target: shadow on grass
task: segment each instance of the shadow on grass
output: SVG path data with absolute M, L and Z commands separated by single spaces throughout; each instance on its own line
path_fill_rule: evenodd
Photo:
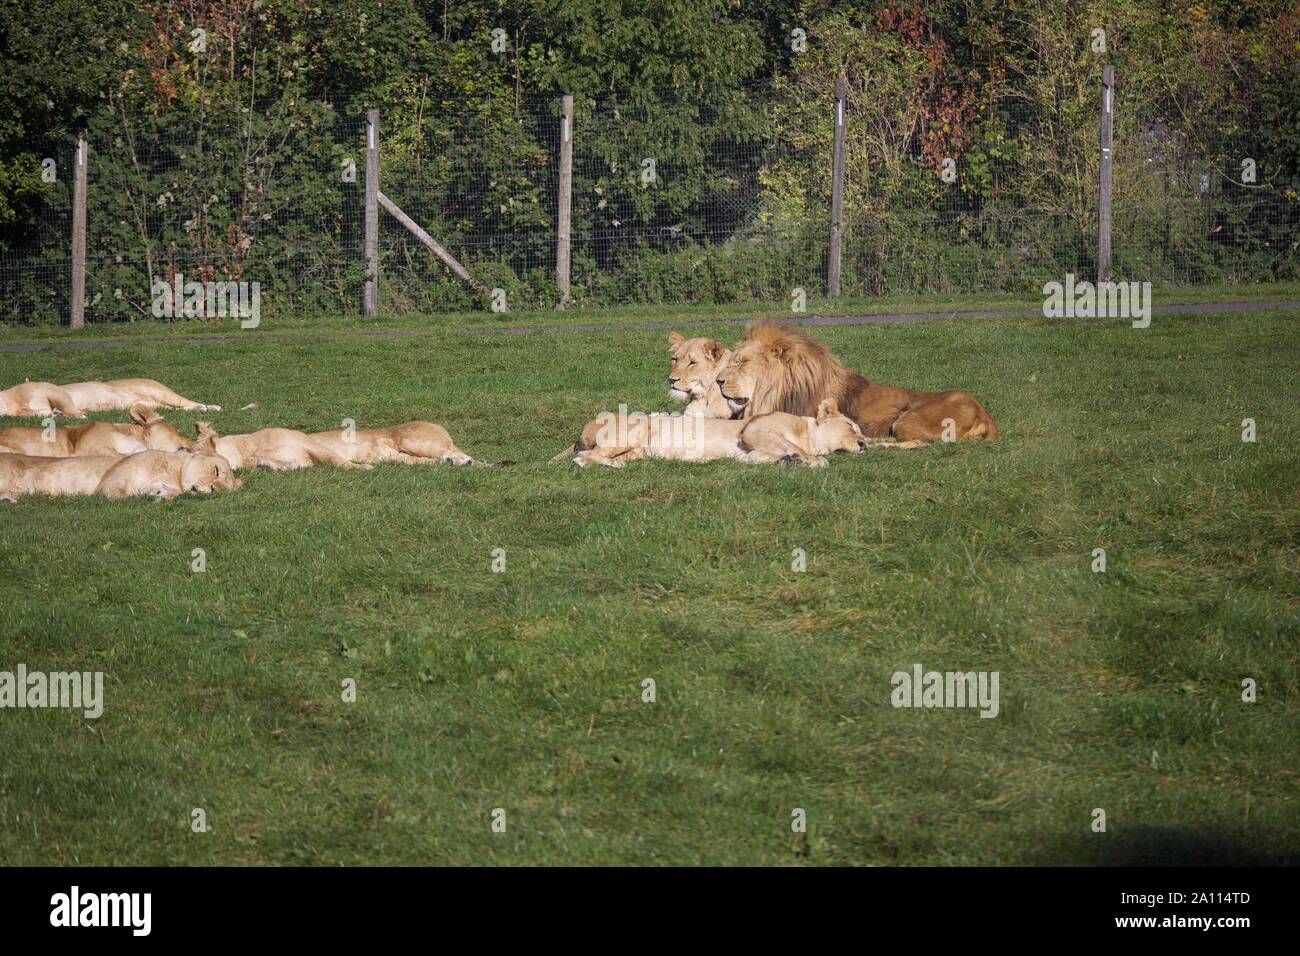
M 1162 825 L 1138 825 L 1102 834 L 1074 834 L 1060 837 L 1042 848 L 1035 862 L 1042 865 L 1145 866 L 1194 867 L 1199 866 L 1300 866 L 1300 846 L 1293 837 L 1269 847 L 1243 842 L 1238 836 L 1210 828 Z

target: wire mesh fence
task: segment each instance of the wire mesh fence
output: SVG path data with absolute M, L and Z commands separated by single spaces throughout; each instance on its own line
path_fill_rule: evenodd
M 559 131 L 559 97 L 530 97 L 513 100 L 486 98 L 470 104 L 430 104 L 411 118 L 381 115 L 381 190 L 461 263 L 483 287 L 504 289 L 508 305 L 517 308 L 546 305 L 555 302 L 554 266 L 557 190 L 555 170 Z M 455 276 L 393 217 L 381 214 L 381 301 L 384 312 L 439 311 L 487 308 L 484 297 Z
M 200 297 L 181 313 L 165 307 L 184 298 L 185 283 L 257 283 L 263 317 L 361 313 L 365 282 L 366 111 L 355 105 L 287 96 L 240 110 L 133 112 L 114 103 L 88 126 L 86 322 L 216 317 Z M 574 99 L 571 298 L 578 306 L 703 302 L 783 301 L 826 294 L 836 109 L 831 78 L 816 91 L 775 85 L 694 96 L 643 88 Z M 1098 268 L 1098 115 L 1095 101 L 1070 111 L 1049 110 L 1019 90 L 979 104 L 957 90 L 933 90 L 900 104 L 851 81 L 845 100 L 844 199 L 841 295 L 1035 290 L 1068 274 L 1092 279 Z M 399 313 L 554 307 L 562 299 L 556 273 L 560 157 L 564 131 L 560 96 L 523 94 L 470 101 L 424 100 L 383 109 L 378 126 L 379 190 L 457 260 L 475 281 L 467 284 L 389 213 L 379 211 L 380 312 Z M 1300 203 L 1273 157 L 1249 155 L 1242 132 L 1125 113 L 1121 98 L 1115 128 L 1114 277 L 1170 285 L 1298 278 Z M 72 133 L 32 146 L 42 163 L 42 200 L 19 238 L 0 251 L 0 318 L 11 324 L 67 323 L 70 311 L 72 207 L 76 138 Z

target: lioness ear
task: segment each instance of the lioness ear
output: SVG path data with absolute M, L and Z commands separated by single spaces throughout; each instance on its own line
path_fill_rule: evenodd
M 721 342 L 715 339 L 710 339 L 705 345 L 706 354 L 715 362 L 721 359 L 726 349 Z
M 679 348 L 685 341 L 684 337 L 679 333 L 673 330 L 669 335 L 669 345 L 674 349 Z
M 143 403 L 138 402 L 131 405 L 129 413 L 132 419 L 136 424 L 143 425 L 162 420 L 160 416 L 156 412 L 156 411 Z
M 192 450 L 209 454 L 216 454 L 215 439 L 218 435 L 208 422 L 194 422 L 199 441 L 193 445 Z
M 839 414 L 838 404 L 834 398 L 826 398 L 821 401 L 818 408 L 817 416 L 817 420 L 821 422 L 828 418 Z

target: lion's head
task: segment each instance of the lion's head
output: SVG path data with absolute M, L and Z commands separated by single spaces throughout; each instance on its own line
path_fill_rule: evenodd
M 815 416 L 822 398 L 843 396 L 854 375 L 824 345 L 805 333 L 791 329 L 771 320 L 764 320 L 749 324 L 746 334 L 717 373 L 717 382 L 728 405 L 734 413 L 746 418 L 774 411 L 782 411 L 803 416 Z
M 189 460 L 182 465 L 182 490 L 206 493 L 213 491 L 238 490 L 242 487 L 242 480 L 235 475 L 230 461 L 217 451 L 216 440 L 220 437 L 208 422 L 194 422 L 199 439 L 193 444 Z
M 179 451 L 189 451 L 194 444 L 182 435 L 176 428 L 162 419 L 154 409 L 142 403 L 136 403 L 131 406 L 130 415 L 134 422 L 143 428 L 142 440 L 147 449 L 172 452 Z
M 187 492 L 209 493 L 215 491 L 239 490 L 243 482 L 235 476 L 228 461 L 223 457 L 201 451 L 197 451 L 186 456 L 181 468 L 181 481 L 182 491 Z
M 668 379 L 670 397 L 676 402 L 705 398 L 714 386 L 718 370 L 731 354 L 717 339 L 701 337 L 687 339 L 675 331 L 669 335 L 671 361 Z

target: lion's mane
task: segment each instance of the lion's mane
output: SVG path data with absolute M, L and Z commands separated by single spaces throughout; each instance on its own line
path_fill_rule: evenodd
M 849 407 L 850 398 L 867 385 L 867 380 L 858 373 L 848 369 L 821 343 L 809 335 L 771 320 L 751 322 L 742 341 L 735 349 L 735 355 L 747 351 L 752 359 L 761 362 L 762 374 L 755 383 L 753 395 L 744 410 L 744 418 L 778 411 L 805 416 L 815 416 L 820 400 L 834 397 L 842 408 Z

